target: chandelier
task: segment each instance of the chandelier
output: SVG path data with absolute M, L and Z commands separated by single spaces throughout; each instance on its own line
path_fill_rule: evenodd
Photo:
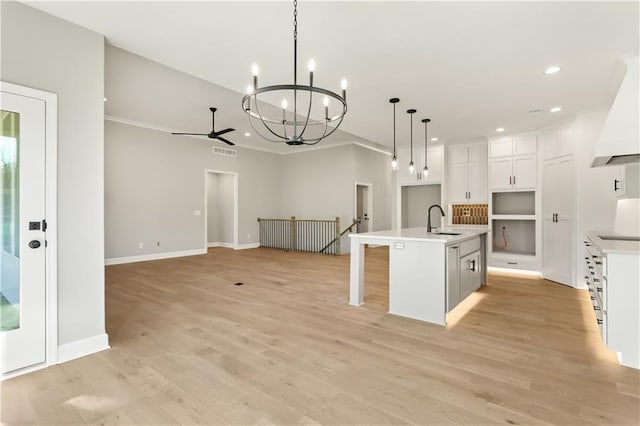
M 256 133 L 268 141 L 290 145 L 314 145 L 334 133 L 341 124 L 347 111 L 346 95 L 347 81 L 343 78 L 341 82 L 342 95 L 333 92 L 313 85 L 313 80 L 315 68 L 315 62 L 312 58 L 308 63 L 309 75 L 309 85 L 298 84 L 297 67 L 297 0 L 294 3 L 293 38 L 294 43 L 293 66 L 293 84 L 286 84 L 258 87 L 258 80 L 259 68 L 257 64 L 252 65 L 253 84 L 247 87 L 247 92 L 242 99 L 242 108 L 248 116 L 250 124 Z M 266 111 L 261 111 L 260 103 L 270 103 L 275 98 L 281 98 L 281 113 L 269 116 Z M 322 101 L 321 106 L 319 102 L 320 96 Z M 260 100 L 257 95 L 262 95 Z

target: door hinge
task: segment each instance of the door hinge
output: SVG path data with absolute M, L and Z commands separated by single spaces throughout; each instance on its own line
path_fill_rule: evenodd
M 47 228 L 47 223 L 45 219 L 43 219 L 42 222 L 42 231 L 45 232 L 46 232 Z

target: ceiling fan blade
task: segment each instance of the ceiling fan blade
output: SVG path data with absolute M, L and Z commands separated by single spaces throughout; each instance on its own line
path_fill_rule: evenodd
M 175 133 L 173 132 L 170 134 L 175 135 L 186 135 L 203 136 L 209 136 L 209 134 L 191 133 Z
M 214 132 L 213 133 L 214 137 L 215 137 L 231 132 L 236 130 L 232 128 L 228 128 L 220 131 Z
M 217 139 L 231 146 L 232 146 L 236 145 L 232 142 L 224 138 L 220 137 L 216 137 L 213 139 Z

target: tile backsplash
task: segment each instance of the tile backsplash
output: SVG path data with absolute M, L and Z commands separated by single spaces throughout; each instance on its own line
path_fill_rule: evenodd
M 488 223 L 488 204 L 454 204 L 452 207 L 452 224 L 487 225 Z

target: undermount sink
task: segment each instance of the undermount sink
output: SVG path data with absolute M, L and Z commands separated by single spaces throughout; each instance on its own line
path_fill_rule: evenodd
M 461 235 L 461 233 L 457 233 L 441 232 L 435 232 L 432 234 L 439 235 L 449 235 L 454 236 Z
M 599 236 L 601 240 L 624 241 L 636 241 L 640 242 L 640 237 L 624 236 Z

